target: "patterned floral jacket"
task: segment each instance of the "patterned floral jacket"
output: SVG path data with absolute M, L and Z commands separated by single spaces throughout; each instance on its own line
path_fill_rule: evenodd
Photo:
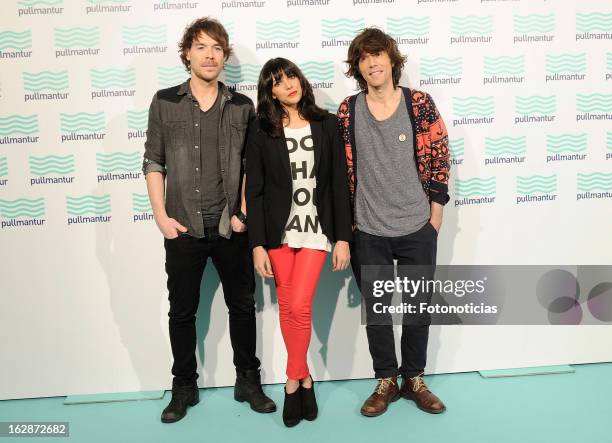
M 420 181 L 429 200 L 445 205 L 449 201 L 448 190 L 448 184 L 450 164 L 449 157 L 448 134 L 444 123 L 430 95 L 420 91 L 402 87 L 406 103 L 411 105 L 407 105 L 414 137 L 413 144 L 415 151 L 415 158 Z M 355 149 L 355 140 L 354 121 L 351 117 L 354 113 L 357 94 L 344 99 L 338 110 L 338 117 L 344 143 L 348 173 L 351 204 L 354 214 L 354 199 L 357 182 L 356 171 L 357 153 Z

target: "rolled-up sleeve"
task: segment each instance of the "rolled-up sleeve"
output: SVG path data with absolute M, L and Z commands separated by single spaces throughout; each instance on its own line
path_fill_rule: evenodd
M 165 147 L 163 137 L 161 118 L 160 107 L 159 101 L 156 94 L 153 98 L 149 110 L 147 135 L 145 143 L 145 149 L 142 170 L 144 175 L 153 172 L 159 172 L 166 175 Z

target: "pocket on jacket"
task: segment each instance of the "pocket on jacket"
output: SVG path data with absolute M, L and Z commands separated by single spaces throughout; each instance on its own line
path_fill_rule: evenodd
M 172 149 L 178 149 L 187 147 L 187 138 L 186 133 L 187 123 L 184 121 L 170 121 L 165 123 L 167 129 L 168 137 L 168 146 Z

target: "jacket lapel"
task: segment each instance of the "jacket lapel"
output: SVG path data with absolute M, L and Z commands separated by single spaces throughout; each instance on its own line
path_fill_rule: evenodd
M 276 146 L 275 147 L 279 157 L 279 161 L 285 171 L 285 175 L 290 185 L 292 184 L 292 178 L 290 168 L 290 159 L 285 136 L 284 131 L 279 137 L 273 138 Z

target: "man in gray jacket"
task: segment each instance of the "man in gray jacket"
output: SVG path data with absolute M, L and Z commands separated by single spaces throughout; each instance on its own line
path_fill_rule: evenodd
M 218 78 L 231 51 L 227 32 L 219 22 L 210 18 L 201 18 L 186 27 L 180 46 L 181 59 L 192 76 L 184 84 L 156 92 L 151 104 L 143 166 L 148 191 L 156 223 L 164 238 L 170 307 L 169 314 L 169 329 L 173 360 L 172 400 L 162 413 L 161 422 L 176 422 L 185 416 L 187 407 L 198 403 L 195 318 L 200 296 L 200 285 L 207 259 L 211 258 L 219 274 L 229 315 L 229 327 L 236 371 L 235 400 L 249 402 L 251 408 L 259 412 L 274 412 L 277 406 L 262 391 L 259 370 L 260 362 L 256 355 L 256 331 L 254 293 L 255 285 L 253 265 L 246 230 L 246 207 L 244 195 L 244 149 L 247 127 L 254 114 L 253 102 L 246 96 L 229 90 Z

